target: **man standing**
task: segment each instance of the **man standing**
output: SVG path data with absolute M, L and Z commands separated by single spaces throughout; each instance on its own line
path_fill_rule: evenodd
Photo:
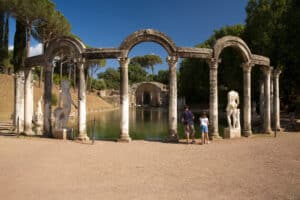
M 190 136 L 192 140 L 191 144 L 195 143 L 195 137 L 194 120 L 194 116 L 192 112 L 190 111 L 188 106 L 186 104 L 184 108 L 185 109 L 182 115 L 182 116 L 181 120 L 184 126 L 185 135 L 187 140 L 187 145 L 189 142 L 189 141 Z

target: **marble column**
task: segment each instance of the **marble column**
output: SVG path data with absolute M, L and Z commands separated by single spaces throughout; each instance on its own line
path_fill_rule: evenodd
M 252 64 L 248 62 L 242 64 L 243 72 L 243 87 L 244 92 L 243 109 L 243 135 L 247 137 L 252 135 L 251 118 L 251 74 Z
M 264 78 L 264 119 L 263 128 L 265 133 L 272 133 L 271 126 L 271 115 L 270 92 L 270 79 L 272 68 L 268 66 L 264 66 L 263 68 Z
M 47 63 L 44 69 L 44 121 L 43 125 L 44 135 L 46 137 L 52 137 L 52 129 L 51 118 L 52 108 L 51 104 L 52 94 L 52 63 Z
M 25 77 L 24 72 L 23 70 L 19 70 L 19 71 L 15 73 L 14 80 L 15 84 L 14 93 L 15 100 L 14 98 L 14 123 L 15 131 L 19 133 L 22 133 L 24 130 L 24 85 Z
M 26 69 L 25 72 L 25 82 L 24 89 L 25 89 L 24 93 L 25 97 L 24 108 L 24 134 L 27 135 L 33 135 L 35 134 L 32 129 L 33 111 L 33 104 L 34 100 L 33 95 L 33 81 L 32 70 L 30 69 Z
M 259 106 L 260 114 L 260 119 L 262 124 L 263 124 L 264 118 L 264 83 L 261 79 L 259 88 L 260 94 L 260 98 L 259 96 L 260 100 L 260 104 Z
M 210 90 L 209 103 L 209 109 L 210 131 L 209 129 L 210 136 L 212 136 L 214 138 L 220 138 L 219 134 L 218 125 L 218 63 L 220 63 L 222 61 L 218 59 L 212 59 L 208 61 L 209 67 Z
M 167 141 L 170 142 L 178 142 L 177 125 L 177 73 L 176 68 L 178 60 L 178 57 L 174 56 L 168 56 L 166 60 L 169 66 L 169 115 L 168 119 L 169 123 L 169 135 Z
M 77 63 L 76 62 L 79 72 L 79 77 L 78 96 L 78 126 L 79 134 L 77 138 L 79 140 L 85 141 L 89 141 L 89 138 L 87 134 L 86 125 L 86 82 L 84 73 L 84 69 L 85 65 L 84 60 L 82 60 Z
M 118 141 L 123 142 L 130 142 L 131 140 L 129 133 L 129 106 L 128 79 L 128 65 L 130 61 L 130 59 L 126 57 L 120 57 L 122 58 L 118 58 L 118 59 L 120 66 L 120 76 L 121 80 L 120 91 L 121 114 L 120 131 L 120 137 L 118 140 Z
M 275 123 L 274 125 L 276 130 L 280 131 L 281 130 L 280 121 L 280 104 L 279 87 L 279 77 L 281 73 L 281 70 L 277 69 L 276 69 L 274 70 L 273 71 L 273 77 L 274 95 L 274 110 L 273 108 L 275 115 L 275 120 L 274 118 Z

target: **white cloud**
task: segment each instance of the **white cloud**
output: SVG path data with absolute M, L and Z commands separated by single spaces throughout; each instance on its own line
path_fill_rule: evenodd
M 33 56 L 42 54 L 43 47 L 42 43 L 39 43 L 34 46 L 30 47 L 29 56 Z
M 33 56 L 42 54 L 43 47 L 42 43 L 39 43 L 34 46 L 31 46 L 29 51 L 29 55 L 30 57 Z M 9 48 L 9 50 L 13 50 L 14 46 L 12 45 L 10 45 Z

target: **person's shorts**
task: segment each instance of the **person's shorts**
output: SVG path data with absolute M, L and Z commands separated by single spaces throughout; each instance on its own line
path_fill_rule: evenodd
M 208 127 L 206 126 L 201 125 L 200 128 L 200 132 L 204 133 L 202 132 L 207 133 L 208 133 Z
M 195 131 L 194 126 L 193 124 L 188 124 L 184 126 L 185 133 L 188 133 L 192 135 L 192 133 L 193 135 Z

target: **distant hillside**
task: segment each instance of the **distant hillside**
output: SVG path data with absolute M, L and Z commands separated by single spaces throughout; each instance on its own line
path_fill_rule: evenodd
M 10 119 L 12 112 L 13 114 L 14 92 L 14 80 L 13 76 L 10 75 L 0 74 L 0 120 L 5 120 Z M 96 111 L 100 110 L 111 109 L 113 108 L 113 106 L 105 101 L 94 93 L 87 93 L 87 109 L 88 113 L 92 111 Z M 40 97 L 43 96 L 43 90 L 44 86 L 42 82 L 40 89 L 38 86 L 38 82 L 36 81 L 35 80 L 34 87 L 34 109 L 36 109 L 37 102 Z M 77 97 L 78 91 L 73 89 L 71 89 L 71 93 L 73 101 L 77 106 Z M 53 91 L 57 96 L 58 98 L 59 91 L 59 87 L 56 85 L 53 86 Z M 76 111 L 73 105 L 72 104 L 72 109 L 71 114 L 77 113 L 77 109 Z

